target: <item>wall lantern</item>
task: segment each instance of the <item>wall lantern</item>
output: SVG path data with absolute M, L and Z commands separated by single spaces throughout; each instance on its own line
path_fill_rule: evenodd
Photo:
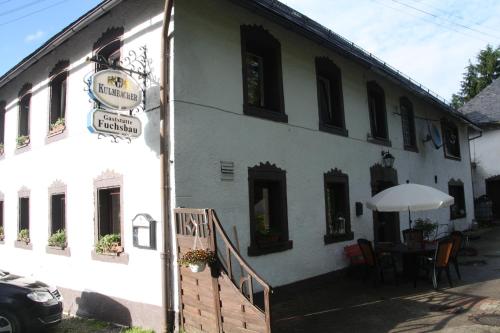
M 134 247 L 146 249 L 156 249 L 156 221 L 148 214 L 144 213 L 140 213 L 135 216 L 132 220 L 133 236 L 133 243 Z
M 388 168 L 392 168 L 395 160 L 395 157 L 388 151 L 383 151 L 381 152 L 382 158 L 382 163 L 384 167 Z

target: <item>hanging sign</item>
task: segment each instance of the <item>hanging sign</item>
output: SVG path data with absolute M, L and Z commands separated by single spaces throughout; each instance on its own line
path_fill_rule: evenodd
M 136 80 L 126 73 L 122 71 L 108 69 L 97 72 L 90 77 L 89 88 L 89 93 L 92 98 L 107 108 L 119 111 L 125 111 L 133 109 L 141 105 L 142 101 L 142 88 Z
M 142 122 L 136 117 L 107 111 L 99 109 L 95 109 L 88 114 L 87 127 L 91 133 L 95 133 L 114 136 L 131 138 L 135 138 L 140 136 L 142 132 Z

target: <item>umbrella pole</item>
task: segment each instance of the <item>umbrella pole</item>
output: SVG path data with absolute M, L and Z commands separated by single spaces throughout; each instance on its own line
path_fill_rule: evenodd
M 412 228 L 411 225 L 412 221 L 411 220 L 411 215 L 410 208 L 408 208 L 409 223 L 409 228 L 411 229 Z

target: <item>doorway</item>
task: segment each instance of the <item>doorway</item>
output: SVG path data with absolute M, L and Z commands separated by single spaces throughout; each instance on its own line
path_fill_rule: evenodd
M 379 212 L 373 211 L 373 220 L 374 242 L 387 242 L 400 243 L 401 240 L 400 235 L 400 224 L 399 213 L 395 212 Z M 397 175 L 396 169 L 384 167 L 379 164 L 370 167 L 372 196 L 388 188 L 398 184 Z
M 493 218 L 496 219 L 500 219 L 500 176 L 496 176 L 490 178 L 486 180 L 486 193 L 489 198 L 492 202 L 492 210 Z

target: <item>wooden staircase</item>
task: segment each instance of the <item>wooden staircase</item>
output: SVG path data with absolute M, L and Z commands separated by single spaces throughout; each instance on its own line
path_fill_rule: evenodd
M 217 252 L 217 262 L 211 267 L 200 273 L 192 273 L 189 268 L 180 267 L 179 274 L 180 325 L 188 333 L 195 332 L 220 333 L 224 332 L 251 333 L 271 333 L 270 298 L 271 288 L 246 262 L 241 256 L 228 237 L 221 225 L 213 209 L 197 209 L 179 208 L 174 210 L 176 228 L 178 257 L 182 255 L 193 247 L 195 236 L 197 232 L 203 247 Z M 260 297 L 260 302 L 257 301 L 256 292 Z

